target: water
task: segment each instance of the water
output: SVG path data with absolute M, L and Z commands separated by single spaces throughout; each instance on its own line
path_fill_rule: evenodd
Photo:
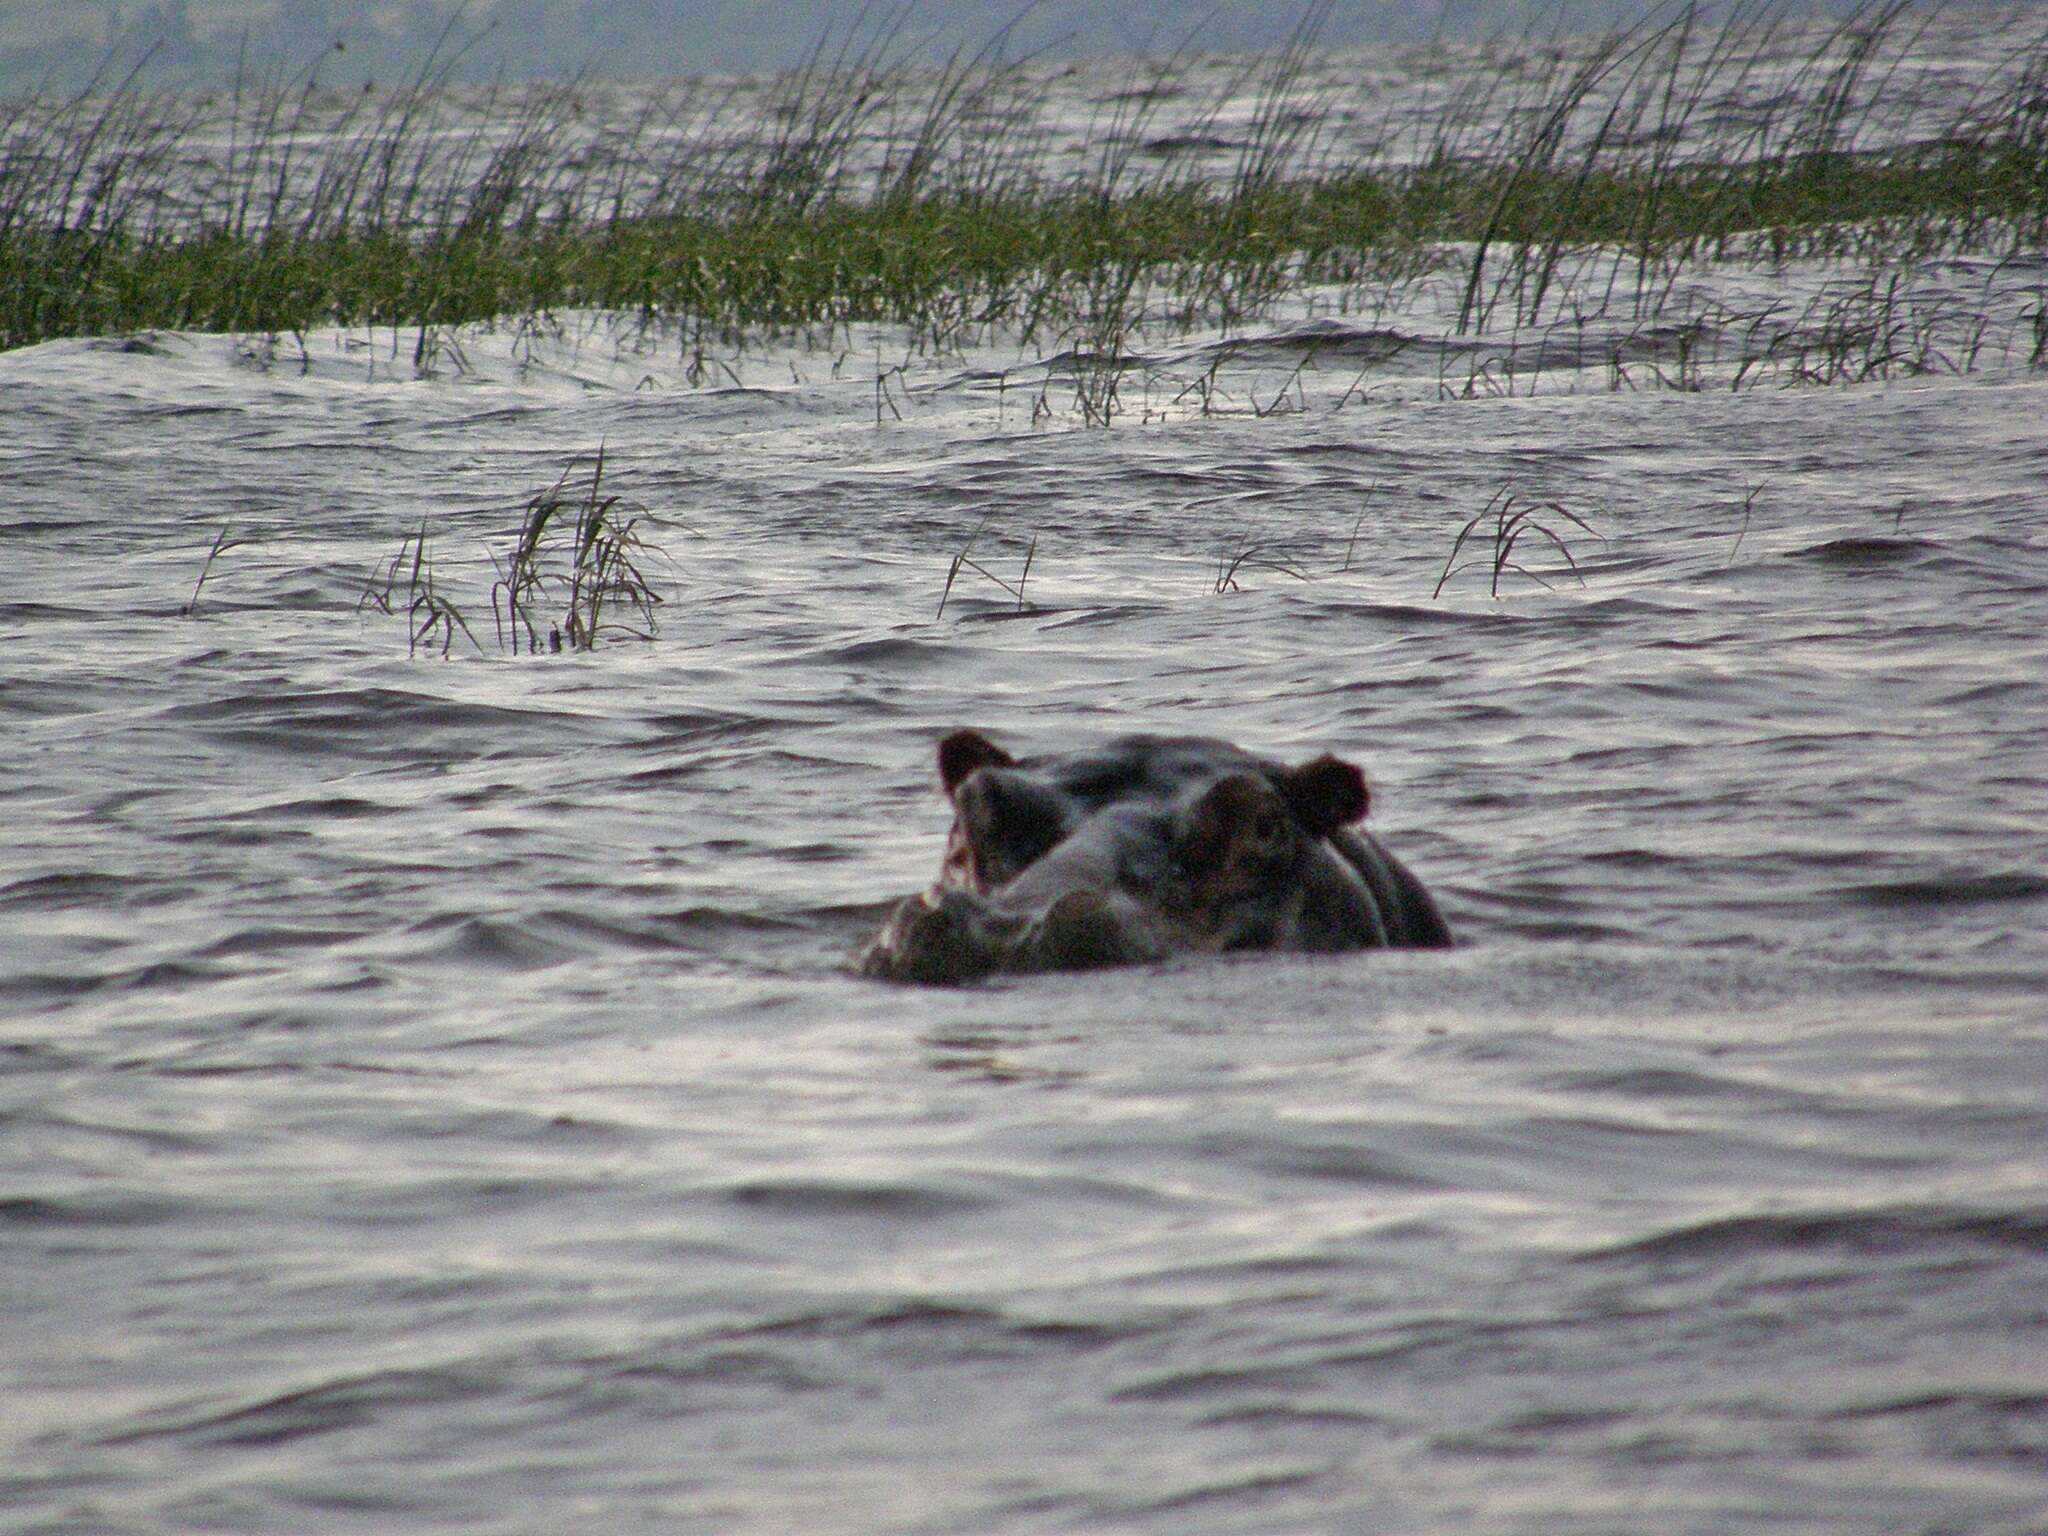
M 2039 136 L 2044 33 L 2037 5 L 1866 8 L 1852 21 L 1793 16 L 1776 7 L 1738 7 L 1732 32 L 1699 25 L 1695 13 L 1652 10 L 1627 34 L 1543 35 L 1557 16 L 1484 44 L 1383 45 L 1264 55 L 1203 51 L 1201 29 L 1155 59 L 1006 59 L 1000 47 L 920 71 L 897 28 L 854 20 L 796 75 L 615 82 L 599 79 L 372 93 L 255 76 L 241 88 L 183 97 L 136 93 L 111 112 L 89 98 L 13 99 L 0 123 L 0 154 L 21 178 L 16 215 L 84 229 L 119 216 L 131 232 L 260 227 L 268 216 L 290 227 L 451 226 L 481 187 L 491 224 L 671 212 L 810 173 L 845 194 L 894 190 L 914 164 L 928 186 L 1134 188 L 1186 179 L 1211 183 L 1352 169 L 1392 172 L 1436 159 L 1521 160 L 1535 140 L 1556 141 L 1531 162 L 1573 166 L 1589 142 L 1669 165 L 1822 149 L 1869 151 L 1957 138 Z
M 428 337 L 327 333 L 281 347 L 205 335 L 59 343 L 0 356 L 0 711 L 10 770 L 0 787 L 0 1525 L 10 1530 L 2000 1532 L 2048 1531 L 2048 637 L 2048 386 L 2022 341 L 2040 264 L 1929 262 L 1908 274 L 1930 327 L 1988 317 L 1976 367 L 1798 388 L 1798 336 L 1741 377 L 1747 332 L 1714 321 L 1696 333 L 1703 391 L 1649 388 L 1670 347 L 1622 318 L 1532 360 L 1528 337 L 1455 336 L 1453 280 L 1367 313 L 1329 293 L 1238 336 L 1155 340 L 1110 431 L 1080 429 L 1067 364 L 994 348 L 877 380 L 875 359 L 757 345 L 696 390 L 687 347 L 598 317 Z M 931 991 L 863 981 L 846 964 L 895 898 L 935 874 L 944 827 L 930 750 L 963 723 L 1027 752 L 1144 730 L 1213 733 L 1284 758 L 1339 750 L 1367 767 L 1377 832 L 1436 890 L 1464 944 L 1452 953 L 1227 959 Z M 606 485 L 645 509 L 668 556 L 656 639 L 515 660 L 493 639 L 490 564 L 527 500 L 604 445 Z M 477 632 L 442 656 L 359 598 L 424 518 L 439 585 Z M 1823 313 L 1841 271 L 1698 269 L 1695 316 Z M 1490 594 L 1491 543 L 1432 596 L 1461 526 L 1509 494 L 1564 536 L 1583 582 L 1534 534 Z M 949 564 L 971 552 L 1029 601 Z

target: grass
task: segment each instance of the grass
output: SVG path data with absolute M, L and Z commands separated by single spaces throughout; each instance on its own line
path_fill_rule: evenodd
M 440 591 L 435 567 L 429 553 L 429 533 L 424 520 L 419 529 L 401 542 L 400 548 L 379 574 L 366 583 L 357 611 L 374 610 L 391 616 L 403 611 L 409 630 L 409 655 L 416 654 L 422 644 L 437 645 L 444 659 L 451 654 L 458 630 L 477 650 L 482 650 L 459 608 Z
M 984 200 L 944 195 L 904 204 L 834 206 L 822 211 L 671 215 L 604 226 L 465 226 L 418 235 L 377 227 L 300 236 L 213 231 L 190 236 L 38 229 L 0 232 L 0 342 L 15 347 L 55 337 L 169 329 L 298 334 L 323 325 L 428 328 L 585 307 L 694 321 L 730 343 L 752 332 L 807 331 L 825 339 L 863 322 L 904 326 L 936 351 L 1000 331 L 1026 345 L 1070 335 L 1080 356 L 1114 362 L 1154 291 L 1181 294 L 1185 322 L 1241 322 L 1262 313 L 1265 287 L 1360 279 L 1377 253 L 1470 242 L 1464 323 L 1482 324 L 1500 302 L 1517 303 L 1522 324 L 1536 323 L 1555 277 L 1514 269 L 1481 286 L 1502 240 L 1527 250 L 1628 243 L 1644 251 L 1643 270 L 1691 252 L 1777 263 L 1798 254 L 1825 257 L 1884 241 L 1900 253 L 1968 248 L 1974 235 L 2004 243 L 2006 225 L 2048 233 L 2048 162 L 2003 146 L 1944 146 L 1869 159 L 1843 155 L 1760 178 L 1753 168 L 1697 167 L 1649 184 L 1625 172 L 1603 173 L 1596 184 L 1558 172 L 1505 177 L 1488 166 L 1435 167 L 1404 177 L 1357 175 L 1259 191 L 1255 213 L 1224 191 L 1193 188 L 1139 191 L 1106 205 L 1067 195 Z M 1250 261 L 1231 229 L 1254 218 L 1267 261 Z M 1099 415 L 1104 389 L 1082 388 Z
M 1498 599 L 1502 576 L 1510 571 L 1551 590 L 1551 583 L 1516 558 L 1518 545 L 1534 541 L 1555 551 L 1583 587 L 1584 579 L 1566 541 L 1554 525 L 1558 519 L 1597 539 L 1590 525 L 1555 501 L 1534 502 L 1518 496 L 1505 486 L 1492 497 L 1482 512 L 1467 522 L 1458 533 L 1431 596 L 1434 601 L 1453 577 L 1475 566 L 1490 571 L 1489 594 Z M 1460 565 L 1457 559 L 1475 533 L 1491 518 L 1491 550 Z
M 181 610 L 184 617 L 196 617 L 198 613 L 200 596 L 217 560 L 222 553 L 247 541 L 232 538 L 232 524 L 224 524 L 210 547 L 194 585 L 191 596 Z
M 648 570 L 668 557 L 641 529 L 651 516 L 604 487 L 605 451 L 600 447 L 583 482 L 573 463 L 552 486 L 528 499 L 503 551 L 485 549 L 496 578 L 489 593 L 499 650 L 513 655 L 589 651 L 610 639 L 652 640 L 664 598 Z M 430 532 L 424 521 L 365 585 L 357 610 L 404 616 L 410 632 L 409 654 L 429 645 L 448 657 L 459 633 L 480 653 L 484 651 L 460 606 L 443 590 L 430 549 Z
M 498 579 L 491 592 L 500 645 L 518 655 L 523 637 L 527 654 L 538 653 L 545 625 L 549 652 L 593 650 L 605 636 L 649 640 L 657 629 L 657 610 L 665 600 L 647 576 L 647 567 L 664 554 L 639 533 L 647 514 L 602 489 L 605 452 L 600 446 L 586 486 L 579 494 L 568 490 L 573 466 L 549 489 L 529 499 L 510 552 L 502 563 L 492 556 Z
M 1037 537 L 1033 536 L 1026 547 L 1017 579 L 1013 582 L 996 573 L 974 557 L 975 546 L 988 525 L 985 519 L 972 533 L 966 543 L 951 559 L 935 618 L 942 618 L 956 582 L 964 571 L 971 571 L 981 576 L 1011 596 L 1015 601 L 1015 611 L 1021 613 L 1026 607 L 1025 587 L 1037 550 Z
M 1550 591 L 1555 588 L 1542 572 L 1531 569 L 1517 550 L 1526 544 L 1551 552 L 1584 587 L 1584 576 L 1562 529 L 1566 526 L 1599 541 L 1603 537 L 1583 518 L 1554 499 L 1537 501 L 1504 484 L 1459 531 L 1429 597 L 1433 602 L 1456 577 L 1474 568 L 1489 573 L 1489 595 L 1499 598 L 1504 575 L 1516 574 Z M 1234 535 L 1217 558 L 1210 590 L 1217 596 L 1244 591 L 1239 579 L 1260 571 L 1306 583 L 1316 579 L 1310 540 L 1266 537 L 1242 531 Z M 1342 563 L 1328 568 L 1339 575 L 1352 571 L 1358 536 L 1378 487 L 1369 488 L 1345 546 Z M 1742 525 L 1728 559 L 1732 561 L 1748 528 L 1754 504 L 1764 487 L 1755 486 L 1741 503 Z M 1469 546 L 1475 553 L 1461 561 Z
M 298 336 L 323 325 L 415 331 L 416 367 L 451 359 L 450 327 L 583 308 L 618 312 L 691 338 L 699 383 L 733 371 L 706 354 L 768 333 L 850 351 L 857 325 L 897 326 L 929 356 L 996 339 L 1065 356 L 1074 412 L 1094 426 L 1122 418 L 1142 335 L 1256 323 L 1283 300 L 1333 286 L 1363 309 L 1427 271 L 1455 274 L 1459 330 L 1536 330 L 1599 314 L 1668 319 L 1686 270 L 1703 261 L 1846 263 L 1869 275 L 1868 292 L 1762 339 L 1746 373 L 1788 382 L 1838 383 L 1912 365 L 1966 367 L 1883 278 L 1938 253 L 2024 256 L 2048 242 L 2048 40 L 2036 39 L 1932 132 L 1901 143 L 1889 128 L 1886 82 L 1911 50 L 1919 13 L 1898 0 L 1871 0 L 1835 27 L 1800 32 L 1772 7 L 1742 0 L 1717 30 L 1683 4 L 1634 29 L 1469 75 L 1419 144 L 1338 154 L 1329 128 L 1346 105 L 1342 72 L 1317 69 L 1318 2 L 1282 51 L 1231 74 L 1208 103 L 1193 100 L 1194 55 L 1139 62 L 1085 161 L 1053 169 L 1037 132 L 1051 76 L 1003 58 L 1001 33 L 979 52 L 919 68 L 890 21 L 863 20 L 770 83 L 685 83 L 649 95 L 638 119 L 592 130 L 579 84 L 459 92 L 446 84 L 453 48 L 404 89 L 340 97 L 321 88 L 316 67 L 212 99 L 151 95 L 131 76 L 68 100 L 0 102 L 0 346 L 155 328 Z M 1170 101 L 1182 132 L 1213 139 L 1227 103 L 1250 103 L 1224 167 L 1198 174 L 1160 143 Z M 1696 358 L 1615 371 L 1612 388 L 1698 386 Z M 1789 48 L 1802 60 L 1768 105 L 1726 113 Z M 1516 392 L 1527 379 L 1490 362 L 1463 380 L 1462 393 Z M 2026 346 L 2038 367 L 2048 329 L 2037 304 Z M 896 409 L 877 361 L 877 416 Z M 735 114 L 758 128 L 735 140 Z
M 1252 570 L 1264 570 L 1286 575 L 1298 581 L 1311 580 L 1297 551 L 1289 541 L 1257 538 L 1241 532 L 1219 557 L 1212 588 L 1216 595 L 1243 590 L 1236 578 Z

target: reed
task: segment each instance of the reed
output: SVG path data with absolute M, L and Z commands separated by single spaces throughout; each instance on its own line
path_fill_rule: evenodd
M 232 524 L 225 524 L 215 538 L 202 565 L 190 598 L 180 612 L 186 617 L 196 617 L 198 610 L 201 592 L 218 558 L 222 553 L 247 541 L 231 538 Z
M 1305 582 L 1311 579 L 1304 561 L 1289 541 L 1257 537 L 1241 532 L 1219 557 L 1212 588 L 1216 595 L 1243 590 L 1237 577 L 1250 570 L 1267 570 Z
M 421 645 L 438 643 L 443 660 L 450 656 L 458 630 L 481 654 L 482 648 L 457 605 L 441 592 L 430 553 L 428 527 L 423 519 L 419 529 L 406 537 L 390 561 L 368 580 L 358 602 L 358 613 L 369 609 L 392 616 L 404 612 L 409 634 L 408 655 L 416 655 Z
M 973 550 L 988 526 L 985 519 L 973 532 L 962 547 L 951 559 L 935 618 L 942 618 L 956 581 L 964 571 L 971 571 L 981 576 L 1011 596 L 1015 601 L 1015 611 L 1021 613 L 1026 607 L 1025 587 L 1036 553 L 1038 538 L 1033 536 L 1026 547 L 1018 576 L 1013 583 L 974 558 Z
M 580 490 L 570 490 L 573 464 L 551 488 L 530 498 L 506 559 L 491 558 L 498 577 L 490 594 L 500 645 L 515 654 L 540 652 L 544 627 L 550 652 L 593 650 L 605 636 L 650 640 L 657 630 L 657 610 L 665 600 L 648 575 L 649 565 L 666 555 L 639 532 L 646 512 L 603 490 L 605 451 L 600 445 L 587 482 Z
M 1476 567 L 1490 569 L 1490 595 L 1499 598 L 1502 575 L 1509 572 L 1521 575 L 1550 591 L 1552 584 L 1518 560 L 1515 554 L 1519 545 L 1534 538 L 1557 552 L 1583 587 L 1584 579 L 1564 537 L 1544 518 L 1561 519 L 1591 536 L 1598 537 L 1590 525 L 1555 501 L 1537 502 L 1521 498 L 1509 487 L 1504 487 L 1492 496 L 1484 509 L 1460 529 L 1431 596 L 1433 601 L 1455 574 Z M 1458 557 L 1475 532 L 1491 518 L 1491 548 L 1478 557 L 1458 565 Z
M 1346 547 L 1344 558 L 1339 568 L 1339 573 L 1348 573 L 1352 568 L 1359 534 L 1370 511 L 1372 501 L 1380 489 L 1379 481 L 1368 487 L 1361 500 L 1361 510 L 1354 522 Z
M 1742 520 L 1725 564 L 1731 567 L 1750 528 L 1756 503 L 1767 486 L 1761 483 L 1749 486 L 1741 503 Z
M 641 531 L 652 515 L 605 488 L 606 452 L 601 445 L 584 480 L 573 462 L 553 485 L 529 498 L 503 552 L 485 547 L 494 580 L 489 593 L 499 651 L 515 655 L 594 650 L 604 639 L 653 639 L 664 598 L 649 572 L 656 562 L 667 562 L 666 551 Z M 367 580 L 357 610 L 406 617 L 410 655 L 433 645 L 447 658 L 458 634 L 484 653 L 459 603 L 444 590 L 431 549 L 430 529 L 425 520 Z

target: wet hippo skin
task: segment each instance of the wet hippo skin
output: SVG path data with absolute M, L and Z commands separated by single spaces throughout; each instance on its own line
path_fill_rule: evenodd
M 962 730 L 943 738 L 938 749 L 939 777 L 955 813 L 938 884 L 900 904 L 859 958 L 863 972 L 896 980 L 950 983 L 1001 972 L 1075 969 L 1155 960 L 1177 954 L 1252 950 L 1332 952 L 1381 947 L 1435 947 L 1451 943 L 1448 927 L 1421 882 L 1371 835 L 1353 827 L 1368 810 L 1368 790 L 1358 767 L 1329 755 L 1290 768 L 1215 739 L 1130 736 L 1094 748 L 1031 759 L 1015 758 L 978 731 Z

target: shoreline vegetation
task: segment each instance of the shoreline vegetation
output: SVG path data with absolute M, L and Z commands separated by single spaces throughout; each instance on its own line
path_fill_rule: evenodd
M 1314 46 L 1324 7 L 1312 6 L 1285 49 L 1249 60 L 1203 100 L 1193 55 L 1130 61 L 1127 85 L 1095 103 L 1084 151 L 1055 167 L 1038 130 L 1053 72 L 1003 59 L 1001 35 L 975 56 L 915 66 L 891 27 L 820 41 L 802 69 L 766 82 L 686 82 L 648 95 L 636 119 L 592 129 L 585 83 L 459 90 L 444 58 L 402 90 L 336 95 L 305 73 L 204 98 L 149 94 L 134 76 L 68 100 L 0 100 L 0 350 L 58 338 L 168 329 L 281 336 L 332 326 L 432 330 L 598 309 L 736 351 L 767 334 L 850 351 L 857 324 L 903 327 L 914 353 L 945 354 L 996 340 L 1114 360 L 1139 336 L 1250 324 L 1315 289 L 1362 313 L 1425 274 L 1452 284 L 1457 331 L 1567 323 L 1586 312 L 1583 273 L 1599 268 L 1601 313 L 1669 320 L 1683 274 L 1701 262 L 1837 261 L 1873 275 L 1944 255 L 2036 260 L 2048 242 L 2048 34 L 2035 32 L 2004 68 L 1905 136 L 1887 122 L 1891 82 L 1932 16 L 1900 0 L 1871 0 L 1839 24 L 1793 24 L 1774 8 L 1739 4 L 1711 30 L 1688 5 L 1628 32 L 1536 46 L 1513 67 L 1472 50 L 1472 69 L 1430 121 L 1339 145 L 1332 125 L 1367 113 Z M 2032 308 L 2031 365 L 2048 358 L 2048 317 Z

